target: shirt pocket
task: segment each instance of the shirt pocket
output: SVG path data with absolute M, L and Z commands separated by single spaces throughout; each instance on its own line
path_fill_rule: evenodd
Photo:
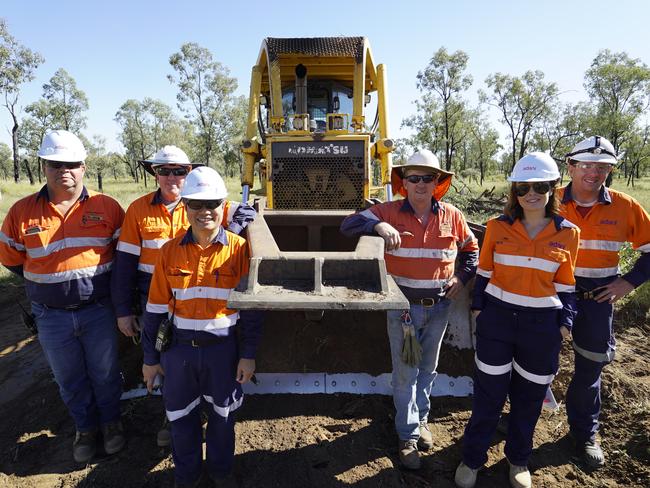
M 212 271 L 212 276 L 213 274 L 215 281 L 216 288 L 230 289 L 234 289 L 238 284 L 241 278 L 240 274 L 237 271 L 233 266 L 229 265 L 222 265 L 222 266 Z
M 28 256 L 32 259 L 37 259 L 47 257 L 45 253 L 49 243 L 51 240 L 51 236 L 48 228 L 39 226 L 37 227 L 32 227 L 27 229 L 23 235 L 23 242 Z
M 542 250 L 542 254 L 543 258 L 548 262 L 548 269 L 543 270 L 555 273 L 562 264 L 569 260 L 570 256 L 568 251 L 560 249 L 549 247 L 544 247 Z
M 169 267 L 166 271 L 166 277 L 171 289 L 186 289 L 190 287 L 192 283 L 192 279 L 194 275 L 193 271 L 185 268 L 175 267 Z

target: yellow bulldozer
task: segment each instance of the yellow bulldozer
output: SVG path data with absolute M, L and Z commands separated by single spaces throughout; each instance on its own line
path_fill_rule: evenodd
M 323 38 L 264 38 L 256 63 L 252 68 L 247 129 L 242 148 L 245 162 L 242 177 L 243 201 L 250 199 L 257 169 L 263 190 L 254 199 L 259 216 L 246 230 L 252 256 L 247 290 L 230 294 L 229 307 L 266 311 L 264 338 L 258 356 L 258 384 L 248 386 L 251 393 L 390 393 L 390 356 L 386 330 L 386 310 L 409 308 L 408 302 L 386 270 L 383 239 L 376 237 L 345 238 L 338 229 L 345 216 L 376 202 L 378 198 L 391 199 L 390 176 L 394 143 L 389 134 L 385 65 L 375 63 L 368 40 L 363 37 L 331 37 Z M 467 298 L 457 301 L 448 332 L 448 345 L 441 355 L 440 375 L 434 386 L 434 394 L 468 395 L 471 391 L 471 334 Z

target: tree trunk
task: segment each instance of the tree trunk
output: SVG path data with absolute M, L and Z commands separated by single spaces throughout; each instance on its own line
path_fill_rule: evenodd
M 13 151 L 14 171 L 14 181 L 17 183 L 20 177 L 18 147 L 18 122 L 16 116 L 11 112 L 14 124 L 12 128 L 12 147 Z
M 98 171 L 97 175 L 97 179 L 99 192 L 103 193 L 103 179 L 101 171 Z
M 29 179 L 30 185 L 34 185 L 35 183 L 35 181 L 30 167 L 26 158 L 25 160 L 24 158 L 23 162 L 25 169 Z

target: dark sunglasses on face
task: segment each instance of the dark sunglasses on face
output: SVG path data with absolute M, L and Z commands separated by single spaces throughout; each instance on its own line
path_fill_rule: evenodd
M 170 168 L 160 167 L 155 170 L 158 175 L 163 176 L 169 176 L 171 173 L 175 176 L 186 176 L 189 172 L 188 168 Z
M 223 198 L 218 200 L 186 200 L 186 205 L 189 209 L 194 210 L 200 210 L 204 208 L 211 210 L 218 208 L 224 202 Z
M 71 170 L 80 168 L 83 164 L 82 162 L 69 162 L 51 161 L 47 161 L 47 166 L 53 169 L 57 170 L 62 168 L 63 167 L 66 169 Z
M 515 187 L 515 192 L 518 197 L 522 197 L 528 194 L 532 186 L 535 193 L 540 194 L 546 194 L 551 190 L 552 186 L 550 182 L 536 182 L 531 184 L 527 183 L 517 183 Z
M 435 175 L 410 175 L 404 178 L 411 183 L 416 184 L 422 181 L 427 184 L 438 180 L 439 176 L 438 174 L 433 174 Z

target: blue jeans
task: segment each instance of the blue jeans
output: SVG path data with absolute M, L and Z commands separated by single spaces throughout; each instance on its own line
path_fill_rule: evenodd
M 404 339 L 401 316 L 402 311 L 388 311 L 388 335 L 391 348 L 393 399 L 396 410 L 395 423 L 397 433 L 400 440 L 419 439 L 419 422 L 427 419 L 430 407 L 430 395 L 436 372 L 441 344 L 447 326 L 450 304 L 449 300 L 444 299 L 432 307 L 424 307 L 420 305 L 411 305 L 410 310 L 411 319 L 416 331 L 416 337 L 422 348 L 422 360 L 417 367 L 410 367 L 402 361 L 401 356 Z
M 37 324 L 39 340 L 59 388 L 62 399 L 66 405 L 76 425 L 77 430 L 83 432 L 96 430 L 99 426 L 120 419 L 120 400 L 122 385 L 118 360 L 118 351 L 115 316 L 112 307 L 107 304 L 95 303 L 73 311 L 54 309 L 32 301 L 32 308 Z

